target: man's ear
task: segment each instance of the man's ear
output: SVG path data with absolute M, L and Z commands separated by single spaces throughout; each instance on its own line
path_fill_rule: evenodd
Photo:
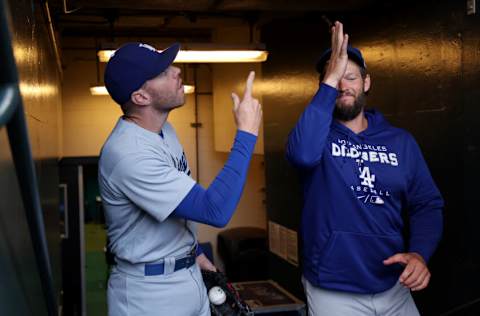
M 370 90 L 371 84 L 371 79 L 369 74 L 366 74 L 364 81 L 364 92 L 366 93 Z
M 151 103 L 151 97 L 149 93 L 142 88 L 140 88 L 132 93 L 130 98 L 133 103 L 139 105 L 147 105 Z

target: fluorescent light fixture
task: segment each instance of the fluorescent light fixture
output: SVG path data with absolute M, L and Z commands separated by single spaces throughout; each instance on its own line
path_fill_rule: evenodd
M 108 92 L 105 86 L 91 86 L 90 88 L 90 92 L 91 94 L 96 96 L 99 95 L 108 95 Z M 195 86 L 191 85 L 184 85 L 184 93 L 186 94 L 190 94 L 194 93 L 195 89 Z
M 91 86 L 90 89 L 90 93 L 93 95 L 108 95 L 108 92 L 105 86 Z
M 177 63 L 242 63 L 263 62 L 267 60 L 268 52 L 264 50 L 235 50 L 237 49 L 223 50 L 214 49 L 210 50 L 180 50 L 174 62 Z M 99 62 L 107 62 L 115 50 L 102 50 L 98 51 Z
M 212 50 L 208 51 L 194 50 L 180 50 L 174 62 L 179 63 L 221 63 L 262 62 L 266 61 L 268 54 L 268 52 L 260 50 Z
M 191 85 L 184 85 L 184 93 L 187 94 L 193 94 L 195 91 L 195 86 Z
M 99 50 L 97 53 L 97 55 L 99 59 L 100 62 L 108 62 L 108 61 L 112 55 L 115 51 L 116 50 Z

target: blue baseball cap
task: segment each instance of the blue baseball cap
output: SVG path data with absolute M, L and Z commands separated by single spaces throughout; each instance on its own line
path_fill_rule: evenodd
M 347 47 L 347 52 L 349 59 L 353 61 L 358 64 L 361 68 L 366 69 L 367 69 L 367 67 L 364 59 L 359 49 L 353 47 L 349 45 Z M 322 73 L 323 70 L 325 65 L 328 61 L 330 58 L 332 50 L 331 48 L 330 48 L 325 51 L 322 54 L 317 62 L 316 67 L 316 69 L 318 73 Z
M 121 105 L 125 104 L 130 98 L 132 93 L 137 90 L 147 81 L 155 77 L 167 69 L 173 62 L 180 48 L 180 44 L 176 43 L 164 50 L 160 52 L 153 47 L 147 44 L 132 42 L 123 45 L 115 51 L 107 64 L 104 75 L 104 80 L 106 88 L 113 100 L 117 103 Z

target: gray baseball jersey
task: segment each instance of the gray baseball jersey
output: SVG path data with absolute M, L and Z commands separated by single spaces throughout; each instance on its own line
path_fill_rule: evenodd
M 110 242 L 110 247 L 116 258 L 132 263 L 142 263 L 155 262 L 165 257 L 177 257 L 186 254 L 195 243 L 196 226 L 193 222 L 169 216 L 196 183 L 190 176 L 190 172 L 184 152 L 171 125 L 166 121 L 160 135 L 120 118 L 102 149 L 99 164 L 99 182 Z

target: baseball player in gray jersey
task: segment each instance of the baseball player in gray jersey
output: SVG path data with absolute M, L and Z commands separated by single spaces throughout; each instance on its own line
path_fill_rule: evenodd
M 207 293 L 200 272 L 200 268 L 215 270 L 214 266 L 197 249 L 195 221 L 223 228 L 228 223 L 239 201 L 245 181 L 249 163 L 256 141 L 262 114 L 260 103 L 252 95 L 254 72 L 250 73 L 242 101 L 237 95 L 232 94 L 235 121 L 238 129 L 230 155 L 224 167 L 206 190 L 191 178 L 187 160 L 173 128 L 167 121 L 168 112 L 184 104 L 184 92 L 179 68 L 171 66 L 179 50 L 179 45 L 175 44 L 160 53 L 149 45 L 138 43 L 128 43 L 119 48 L 110 59 L 105 71 L 105 83 L 110 95 L 121 107 L 124 114 L 119 120 L 102 148 L 99 164 L 99 182 L 106 218 L 110 248 L 115 257 L 116 265 L 112 268 L 107 291 L 109 316 L 210 315 Z

